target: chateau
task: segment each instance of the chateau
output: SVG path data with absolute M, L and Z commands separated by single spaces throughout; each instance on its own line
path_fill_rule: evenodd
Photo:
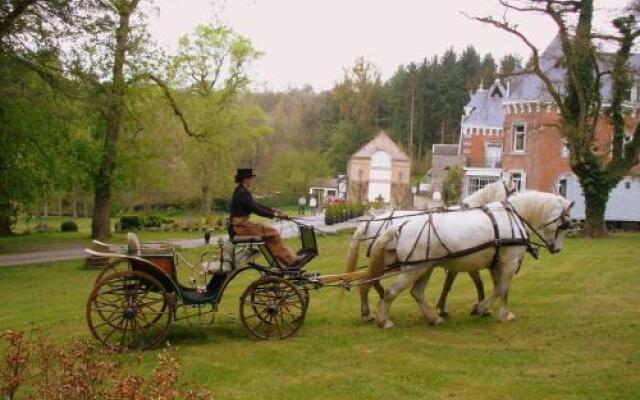
M 534 74 L 518 75 L 503 83 L 497 80 L 486 89 L 481 85 L 471 98 L 464 110 L 458 147 L 458 165 L 464 169 L 463 197 L 500 178 L 502 172 L 509 172 L 516 181 L 519 190 L 535 190 L 555 192 L 576 201 L 574 218 L 584 218 L 584 201 L 577 177 L 573 174 L 569 165 L 567 144 L 559 133 L 559 111 L 541 80 Z M 607 219 L 621 221 L 640 221 L 640 168 L 636 167 L 612 192 L 607 211 Z M 540 56 L 541 67 L 559 89 L 563 91 L 565 70 L 561 66 L 561 46 L 557 37 Z M 636 79 L 624 105 L 626 113 L 626 141 L 630 141 L 636 125 L 640 120 L 640 100 L 638 96 L 638 80 Z M 613 130 L 606 118 L 602 118 L 596 133 L 596 150 L 606 158 L 610 151 Z M 434 144 L 434 167 L 430 172 L 433 186 L 437 187 L 438 166 L 441 162 L 441 151 L 436 152 Z M 610 80 L 603 80 L 602 91 L 605 107 L 610 98 Z M 630 63 L 640 72 L 640 53 L 631 57 Z

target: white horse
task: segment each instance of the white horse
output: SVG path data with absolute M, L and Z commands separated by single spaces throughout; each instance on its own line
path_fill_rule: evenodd
M 347 257 L 346 273 L 354 272 L 357 265 L 361 242 L 364 242 L 368 249 L 367 256 L 370 252 L 374 241 L 387 227 L 400 225 L 413 218 L 423 218 L 425 213 L 417 211 L 392 211 L 376 216 L 372 220 L 361 223 L 353 234 Z M 464 199 L 461 203 L 461 208 L 474 208 L 497 201 L 503 201 L 516 191 L 516 187 L 509 174 L 507 179 L 489 184 Z M 384 290 L 379 281 L 374 280 L 369 283 L 363 285 L 359 288 L 361 299 L 361 314 L 362 318 L 369 321 L 374 319 L 370 311 L 368 294 L 373 285 L 381 299 L 384 295 Z M 457 271 L 448 271 L 438 303 L 438 308 L 442 316 L 448 315 L 446 308 L 446 300 L 449 292 L 457 275 Z M 484 286 L 478 271 L 470 271 L 469 274 L 475 285 L 479 302 L 484 299 Z
M 507 309 L 507 298 L 512 278 L 519 267 L 529 246 L 529 241 L 542 240 L 543 246 L 553 253 L 561 251 L 564 235 L 571 228 L 570 209 L 574 205 L 562 197 L 551 193 L 527 192 L 514 195 L 505 203 L 496 202 L 488 205 L 485 210 L 475 209 L 436 213 L 408 220 L 404 225 L 387 228 L 372 246 L 370 271 L 372 276 L 380 276 L 385 267 L 400 264 L 401 272 L 386 290 L 379 304 L 377 318 L 381 327 L 390 328 L 393 324 L 388 317 L 390 305 L 400 293 L 412 286 L 411 293 L 429 323 L 434 325 L 443 321 L 430 307 L 425 300 L 425 289 L 434 267 L 440 266 L 449 271 L 466 272 L 489 268 L 495 289 L 490 296 L 474 305 L 474 310 L 481 314 L 489 311 L 496 299 L 500 299 L 497 320 L 508 321 L 516 317 Z M 500 240 L 500 247 L 496 246 L 496 239 Z

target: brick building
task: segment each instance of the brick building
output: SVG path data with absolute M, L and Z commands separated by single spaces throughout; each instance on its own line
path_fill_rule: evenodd
M 347 200 L 362 203 L 377 201 L 378 198 L 382 198 L 384 202 L 390 204 L 394 207 L 404 207 L 411 203 L 410 178 L 410 170 L 411 166 L 409 157 L 395 144 L 385 131 L 381 131 L 378 135 L 351 156 L 347 166 L 348 190 Z
M 471 97 L 462 119 L 459 147 L 465 171 L 463 194 L 467 195 L 500 177 L 502 171 L 509 172 L 518 183 L 520 191 L 526 189 L 560 193 L 577 201 L 574 211 L 579 219 L 584 213 L 584 203 L 577 177 L 571 171 L 568 158 L 568 148 L 558 129 L 559 111 L 541 80 L 535 74 L 523 74 L 512 78 L 504 84 L 497 81 L 488 89 L 479 88 Z M 640 222 L 640 210 L 634 211 L 640 201 L 640 169 L 636 167 L 613 191 L 607 213 L 607 219 L 624 220 L 631 216 Z M 560 44 L 557 37 L 541 55 L 541 67 L 561 91 L 564 86 L 564 70 L 558 61 L 562 55 Z M 638 78 L 624 105 L 626 112 L 626 129 L 627 141 L 631 139 L 633 130 L 640 119 L 640 102 L 638 96 Z M 605 158 L 611 149 L 612 127 L 604 117 L 596 133 L 596 146 Z M 605 104 L 610 98 L 610 82 L 605 79 L 602 86 L 602 93 Z M 630 62 L 640 72 L 640 55 L 632 55 Z

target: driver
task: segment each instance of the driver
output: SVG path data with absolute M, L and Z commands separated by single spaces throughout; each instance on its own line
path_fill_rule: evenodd
M 300 256 L 297 257 L 287 246 L 277 230 L 272 227 L 257 223 L 253 223 L 248 220 L 251 213 L 268 218 L 288 218 L 286 214 L 282 212 L 262 205 L 254 201 L 250 191 L 253 186 L 255 176 L 252 169 L 238 169 L 235 178 L 236 183 L 238 184 L 234 191 L 231 203 L 230 216 L 231 231 L 238 235 L 260 236 L 264 239 L 267 247 L 279 263 L 285 268 L 290 268 L 296 265 Z

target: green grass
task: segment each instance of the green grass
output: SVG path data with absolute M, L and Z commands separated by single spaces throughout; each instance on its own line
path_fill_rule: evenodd
M 42 251 L 91 246 L 91 218 L 78 218 L 50 216 L 45 219 L 49 231 L 45 233 L 39 233 L 35 232 L 36 223 L 33 219 L 27 227 L 24 218 L 20 218 L 14 229 L 15 234 L 8 236 L 0 236 L 0 254 L 23 253 L 37 251 Z M 144 230 L 138 234 L 143 241 L 166 241 L 180 239 L 203 238 L 203 231 L 162 231 Z M 60 223 L 69 220 L 74 221 L 78 226 L 78 232 L 60 232 Z M 126 233 L 115 233 L 107 242 L 121 244 L 126 243 Z M 185 217 L 171 217 L 176 220 L 185 221 Z M 118 218 L 111 218 L 111 225 L 114 226 Z
M 571 239 L 566 241 L 564 252 L 553 256 L 546 254 L 538 261 L 528 258 L 516 278 L 510 296 L 511 310 L 518 316 L 515 322 L 500 324 L 493 318 L 472 317 L 468 314 L 475 295 L 469 278 L 461 274 L 450 296 L 451 319 L 436 327 L 427 326 L 411 297 L 404 293 L 390 310 L 396 326 L 393 330 L 385 331 L 359 320 L 359 301 L 354 293 L 344 295 L 331 287 L 313 293 L 305 325 L 295 337 L 279 342 L 263 342 L 248 338 L 237 316 L 238 296 L 251 279 L 240 279 L 232 285 L 223 302 L 215 324 L 209 327 L 194 327 L 181 323 L 173 324 L 169 339 L 182 358 L 185 378 L 212 389 L 219 399 L 565 399 L 640 399 L 640 274 L 638 268 L 639 234 L 621 234 L 602 240 Z M 0 329 L 41 329 L 48 336 L 60 341 L 89 336 L 84 317 L 85 302 L 97 272 L 82 269 L 80 261 L 0 269 Z M 309 268 L 325 273 L 341 272 L 349 236 L 320 238 L 321 255 Z M 443 278 L 443 271 L 437 271 L 428 289 L 428 299 L 434 304 Z M 144 353 L 144 368 L 150 369 L 158 350 Z

